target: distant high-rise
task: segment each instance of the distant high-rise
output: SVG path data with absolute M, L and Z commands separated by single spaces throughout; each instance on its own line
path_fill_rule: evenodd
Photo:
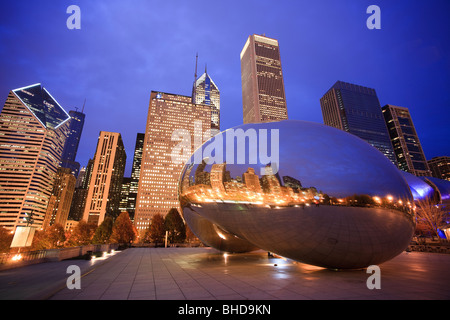
M 82 185 L 85 178 L 86 172 L 86 167 L 81 167 L 79 171 L 79 173 L 76 179 L 75 189 L 76 188 L 80 188 Z
M 206 105 L 199 105 L 192 103 L 192 97 L 151 91 L 142 158 L 134 223 L 137 229 L 141 231 L 147 229 L 154 214 L 166 215 L 171 208 L 179 208 L 178 193 L 179 178 L 184 164 L 177 156 L 176 148 L 180 143 L 179 137 L 175 133 L 189 133 L 190 143 L 186 146 L 190 148 L 189 155 L 193 152 L 197 139 L 201 144 L 211 129 L 211 108 Z
M 44 229 L 55 224 L 61 224 L 64 228 L 69 214 L 73 196 L 75 188 L 76 179 L 72 173 L 70 168 L 66 168 L 60 167 L 58 169 L 56 177 L 54 181 L 53 190 L 48 204 L 46 216 L 44 222 Z
M 320 100 L 324 124 L 330 126 L 346 131 L 364 140 L 376 148 L 386 156 L 393 164 L 397 165 L 390 138 L 377 95 L 374 89 L 361 86 L 340 81 L 337 81 Z
M 129 197 L 130 195 L 131 177 L 123 177 L 121 187 L 121 197 L 119 207 L 120 212 L 124 212 L 125 211 L 129 213 L 130 209 L 130 202 Z M 133 220 L 131 217 L 130 215 L 130 219 Z
M 87 166 L 82 168 L 77 178 L 76 184 L 69 214 L 69 220 L 78 221 L 82 220 L 86 203 L 87 197 L 88 189 L 92 175 L 94 161 L 93 159 L 89 159 Z
M 257 123 L 278 121 L 288 119 L 283 76 L 280 55 L 279 45 L 277 40 L 258 35 L 251 35 L 247 40 L 240 54 L 243 103 L 243 119 L 244 123 Z
M 61 162 L 61 158 L 65 142 L 68 135 L 68 123 L 70 116 L 40 83 L 10 91 L 0 116 L 0 225 L 14 231 L 19 226 L 24 226 L 28 215 L 33 214 L 33 226 L 40 227 L 42 226 L 53 187 L 53 182 Z
M 430 160 L 428 160 L 428 164 L 430 169 L 432 173 L 432 176 L 437 178 L 450 181 L 450 157 L 448 156 L 442 156 L 438 157 L 435 157 Z
M 205 73 L 196 80 L 194 86 L 193 103 L 207 105 L 211 106 L 211 128 L 215 129 L 220 130 L 220 92 L 217 86 L 207 72 L 205 67 Z
M 76 160 L 76 156 L 84 124 L 85 118 L 85 114 L 82 112 L 71 110 L 69 114 L 71 118 L 69 122 L 69 135 L 66 141 L 63 152 L 62 159 L 62 167 L 71 169 L 76 178 L 80 169 L 80 164 Z
M 86 203 L 83 216 L 83 220 L 95 223 L 98 225 L 102 223 L 106 216 L 117 217 L 120 213 L 119 207 L 121 198 L 121 187 L 126 161 L 126 155 L 122 139 L 120 133 L 101 131 L 99 137 L 95 155 L 93 167 L 87 195 Z
M 127 204 L 128 212 L 131 220 L 133 221 L 135 212 L 137 195 L 141 166 L 143 150 L 145 137 L 145 133 L 137 133 L 135 145 L 133 161 L 132 166 L 130 186 L 129 188 Z
M 388 130 L 399 169 L 413 174 L 417 176 L 430 176 L 431 172 L 429 168 L 415 128 L 408 108 L 390 105 L 383 106 L 382 110 Z

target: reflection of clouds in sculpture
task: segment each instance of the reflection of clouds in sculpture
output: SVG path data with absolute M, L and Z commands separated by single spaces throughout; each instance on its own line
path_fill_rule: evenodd
M 181 177 L 180 186 L 180 198 L 185 219 L 197 236 L 206 243 L 215 247 L 226 247 L 228 251 L 242 251 L 238 246 L 262 248 L 297 260 L 328 267 L 346 268 L 363 267 L 368 263 L 380 263 L 398 254 L 407 246 L 414 230 L 414 213 L 412 209 L 412 197 L 408 185 L 399 173 L 396 167 L 377 150 L 359 138 L 331 127 L 307 122 L 286 120 L 281 122 L 241 125 L 242 130 L 279 129 L 279 163 L 236 164 L 224 163 L 187 165 Z M 234 245 L 223 245 L 228 241 L 215 232 L 214 225 L 229 234 L 228 238 L 233 237 Z M 195 152 L 200 152 L 211 142 L 207 142 Z M 260 175 L 261 167 L 268 170 L 266 175 Z M 204 228 L 197 228 L 201 223 Z

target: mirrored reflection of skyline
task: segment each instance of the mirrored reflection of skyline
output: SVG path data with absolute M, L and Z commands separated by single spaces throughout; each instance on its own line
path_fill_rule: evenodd
M 363 207 L 380 207 L 403 211 L 409 213 L 413 213 L 413 204 L 407 199 L 396 198 L 392 195 L 385 195 L 373 196 L 365 194 L 354 194 L 344 197 L 338 197 L 328 194 L 323 190 L 315 186 L 304 186 L 298 178 L 287 175 L 273 174 L 271 164 L 265 166 L 266 174 L 261 176 L 257 174 L 259 167 L 255 168 L 247 165 L 237 166 L 242 169 L 241 174 L 233 176 L 227 168 L 227 163 L 207 165 L 204 159 L 200 165 L 191 164 L 186 167 L 181 182 L 181 197 L 192 203 L 221 202 L 248 203 L 267 206 L 272 208 L 289 207 L 303 207 L 326 205 Z

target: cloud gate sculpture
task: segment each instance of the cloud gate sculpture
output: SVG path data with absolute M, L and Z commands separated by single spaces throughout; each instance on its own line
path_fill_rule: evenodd
M 304 121 L 286 120 L 278 122 L 242 125 L 219 133 L 196 150 L 185 166 L 180 177 L 179 194 L 183 217 L 195 235 L 207 245 L 226 252 L 246 252 L 263 249 L 297 261 L 328 268 L 345 269 L 362 268 L 387 261 L 398 255 L 408 246 L 415 229 L 414 200 L 409 186 L 399 171 L 384 155 L 360 138 L 340 130 L 320 124 Z

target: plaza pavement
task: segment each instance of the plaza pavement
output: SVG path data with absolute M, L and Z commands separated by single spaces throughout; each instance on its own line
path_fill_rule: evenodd
M 366 282 L 371 275 L 364 270 L 329 270 L 276 257 L 269 257 L 265 251 L 242 254 L 225 254 L 210 248 L 130 248 L 105 258 L 98 258 L 92 261 L 84 260 L 68 260 L 57 262 L 47 262 L 8 270 L 0 271 L 0 300 L 39 300 L 43 299 L 54 300 L 318 300 L 361 300 L 428 300 L 450 300 L 450 255 L 434 253 L 404 252 L 395 258 L 380 265 L 381 277 L 381 289 L 368 289 Z M 66 271 L 69 265 L 75 265 L 81 268 L 80 289 L 68 289 L 66 285 L 67 279 L 71 274 Z

